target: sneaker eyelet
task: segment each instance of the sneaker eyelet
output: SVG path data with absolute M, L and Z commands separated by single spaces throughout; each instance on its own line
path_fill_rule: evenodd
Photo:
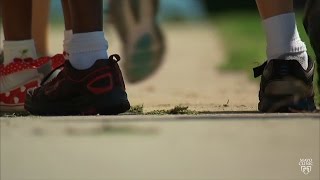
M 116 54 L 112 54 L 114 55 L 109 55 L 111 56 L 107 59 L 112 60 L 116 62 L 119 62 L 121 59 L 120 55 Z

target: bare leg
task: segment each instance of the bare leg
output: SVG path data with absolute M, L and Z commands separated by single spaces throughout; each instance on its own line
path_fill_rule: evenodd
M 24 40 L 31 39 L 32 35 L 31 34 L 32 4 L 32 0 L 2 0 L 2 6 L 3 28 L 4 32 L 5 40 L 9 41 L 20 40 Z M 13 22 L 20 22 L 18 23 L 11 23 Z
M 32 22 L 32 35 L 36 43 L 36 47 L 37 51 L 41 56 L 45 56 L 48 55 L 48 26 L 50 7 L 50 0 L 33 0 Z
M 37 52 L 42 55 L 48 55 L 48 25 L 50 6 L 50 0 L 33 0 L 33 12 L 32 17 L 33 15 L 32 26 L 32 34 L 34 38 L 35 39 Z M 72 30 L 71 19 L 69 4 L 68 0 L 61 0 L 61 3 L 63 8 L 65 24 L 65 30 Z
M 264 19 L 274 16 L 291 12 L 293 12 L 293 1 L 291 0 L 256 0 L 257 5 L 260 13 L 260 16 Z
M 65 26 L 65 30 L 72 30 L 71 15 L 69 3 L 69 0 L 61 0 L 61 2 L 63 9 L 64 18 Z
M 74 33 L 82 33 L 87 32 L 102 31 L 103 29 L 103 1 L 101 0 L 82 0 L 80 4 L 77 0 L 69 0 L 70 10 L 71 8 L 72 29 Z

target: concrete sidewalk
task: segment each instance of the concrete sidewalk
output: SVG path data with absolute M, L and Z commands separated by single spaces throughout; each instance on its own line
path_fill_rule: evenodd
M 320 114 L 242 114 L 236 113 L 232 114 L 220 113 L 221 114 L 190 116 L 137 116 L 133 115 L 115 116 L 101 116 L 43 117 L 1 117 L 1 180 L 76 180 L 135 179 L 139 180 L 168 179 L 206 179 L 241 180 L 277 179 L 285 180 L 302 179 L 319 180 L 319 148 Z M 298 162 L 304 158 L 311 158 L 313 162 L 312 171 L 307 175 L 302 174 Z

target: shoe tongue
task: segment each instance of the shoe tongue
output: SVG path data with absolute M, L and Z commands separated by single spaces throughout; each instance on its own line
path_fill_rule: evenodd
M 303 53 L 294 53 L 292 54 L 286 54 L 279 57 L 278 59 L 294 62 L 298 62 L 303 69 L 306 70 L 308 69 L 308 57 Z
M 71 77 L 75 79 L 78 79 L 82 77 L 86 76 L 90 73 L 102 67 L 108 66 L 109 65 L 108 60 L 104 59 L 99 59 L 101 60 L 97 60 L 90 68 L 82 70 L 77 69 L 72 66 L 70 62 L 66 61 L 65 66 L 66 67 L 64 67 L 67 74 Z
M 254 76 L 256 78 L 262 75 L 265 68 L 268 62 L 269 61 L 265 61 L 263 64 L 257 67 L 253 68 Z
M 45 64 L 38 68 L 37 69 L 39 73 L 44 75 L 45 76 L 51 72 L 52 68 L 51 69 L 51 64 L 47 63 L 48 64 Z
M 44 85 L 51 81 L 56 77 L 58 76 L 58 74 L 63 70 L 58 69 L 56 70 L 49 75 L 46 79 L 41 82 L 41 85 Z

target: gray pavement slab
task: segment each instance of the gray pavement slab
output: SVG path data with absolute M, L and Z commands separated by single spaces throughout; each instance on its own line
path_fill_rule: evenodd
M 33 116 L 19 117 L 1 117 L 0 125 L 1 129 L 1 180 L 98 180 L 137 179 L 141 180 L 164 179 L 188 179 L 258 180 L 293 180 L 300 179 L 319 180 L 319 150 L 320 114 L 267 114 L 221 113 L 220 114 L 189 116 L 185 115 L 169 116 L 139 116 L 135 115 L 111 116 L 37 117 Z M 306 158 L 312 159 L 313 165 L 310 173 L 306 175 L 301 172 L 299 161 Z

